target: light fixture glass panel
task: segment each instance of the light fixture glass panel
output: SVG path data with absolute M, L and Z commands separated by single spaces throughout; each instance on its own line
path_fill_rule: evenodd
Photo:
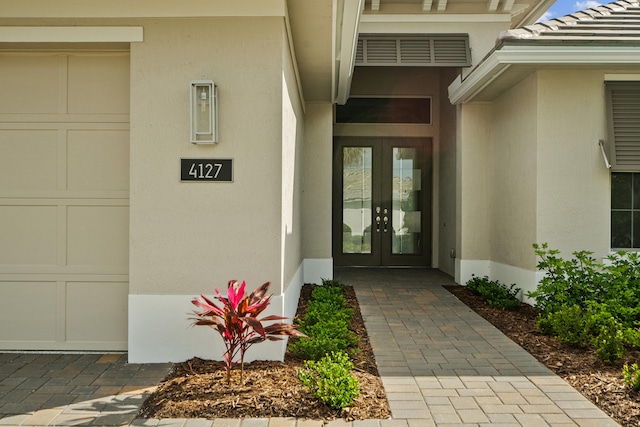
M 212 143 L 217 142 L 217 116 L 216 112 L 217 108 L 217 101 L 215 84 L 211 80 L 191 81 L 191 93 L 190 97 L 191 107 L 191 143 Z

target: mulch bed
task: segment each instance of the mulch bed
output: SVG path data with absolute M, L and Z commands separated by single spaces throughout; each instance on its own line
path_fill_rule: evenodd
M 570 347 L 549 336 L 544 335 L 538 330 L 536 322 L 537 313 L 533 307 L 523 303 L 519 310 L 513 311 L 502 310 L 491 307 L 480 297 L 472 294 L 463 286 L 446 286 L 447 289 L 468 306 L 500 330 L 599 407 L 623 426 L 634 427 L 640 426 L 640 394 L 631 390 L 624 384 L 621 374 L 622 366 L 626 363 L 640 363 L 640 351 L 630 351 L 623 360 L 612 366 L 606 364 L 597 358 L 593 350 Z
M 258 361 L 246 364 L 242 381 L 239 368 L 232 371 L 232 381 L 228 386 L 223 365 L 219 362 L 196 358 L 175 365 L 167 377 L 143 404 L 139 415 L 144 418 L 213 418 L 288 417 L 329 420 L 343 418 L 347 420 L 376 419 L 390 418 L 390 411 L 355 293 L 352 287 L 346 287 L 345 294 L 348 306 L 355 310 L 351 328 L 359 338 L 358 350 L 354 362 L 354 374 L 360 383 L 360 394 L 352 407 L 336 410 L 327 406 L 314 397 L 298 380 L 297 371 L 303 367 L 303 362 L 287 352 L 284 362 L 270 361 Z M 303 316 L 314 285 L 306 285 L 302 289 L 297 316 Z
M 144 418 L 209 418 L 289 417 L 330 420 L 340 418 L 348 420 L 385 419 L 391 416 L 354 290 L 347 286 L 346 296 L 350 307 L 355 310 L 352 328 L 360 339 L 354 372 L 360 382 L 361 394 L 352 407 L 339 411 L 331 409 L 314 398 L 297 380 L 297 371 L 304 363 L 287 352 L 284 362 L 258 361 L 246 365 L 242 383 L 239 370 L 233 371 L 232 385 L 228 387 L 221 363 L 197 358 L 175 365 L 168 376 L 142 406 L 140 416 Z M 622 381 L 621 370 L 623 363 L 640 363 L 640 352 L 632 351 L 620 362 L 611 367 L 598 359 L 592 350 L 573 348 L 539 332 L 536 323 L 536 311 L 529 305 L 523 303 L 518 311 L 505 311 L 488 306 L 482 298 L 471 294 L 464 286 L 446 286 L 450 292 L 570 384 L 624 427 L 640 426 L 640 394 L 630 390 Z M 298 315 L 304 313 L 312 287 L 304 285 L 299 303 Z

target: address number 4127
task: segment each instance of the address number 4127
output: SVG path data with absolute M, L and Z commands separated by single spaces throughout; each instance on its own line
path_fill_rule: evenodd
M 223 166 L 221 163 L 193 163 L 190 168 L 188 175 L 196 179 L 217 179 Z

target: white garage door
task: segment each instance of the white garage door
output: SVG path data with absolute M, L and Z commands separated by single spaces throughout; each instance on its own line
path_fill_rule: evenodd
M 127 339 L 129 176 L 129 54 L 124 52 L 0 52 L 0 349 L 105 350 L 125 350 Z

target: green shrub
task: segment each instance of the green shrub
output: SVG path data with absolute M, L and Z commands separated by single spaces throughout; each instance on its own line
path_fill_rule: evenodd
M 622 331 L 623 335 L 623 340 L 625 344 L 633 348 L 640 349 L 640 328 L 626 328 Z
M 351 372 L 353 366 L 347 354 L 343 352 L 332 352 L 318 361 L 305 361 L 304 368 L 298 371 L 298 376 L 302 384 L 310 389 L 314 396 L 322 401 L 332 408 L 337 409 L 351 406 L 354 400 L 359 394 L 360 390 L 358 381 Z
M 558 311 L 564 305 L 579 305 L 584 311 L 594 305 L 606 305 L 606 311 L 612 315 L 625 327 L 636 326 L 640 320 L 640 255 L 636 252 L 619 252 L 606 258 L 608 263 L 597 263 L 591 252 L 585 251 L 574 252 L 572 260 L 565 260 L 559 256 L 559 251 L 548 249 L 548 244 L 534 245 L 535 254 L 539 257 L 538 269 L 546 273 L 536 290 L 525 295 L 534 299 L 536 308 L 546 314 Z
M 593 343 L 597 357 L 605 362 L 605 363 L 612 364 L 624 357 L 625 351 L 623 344 L 623 335 L 618 323 L 613 321 L 611 324 L 601 326 L 600 333 L 593 339 Z
M 299 358 L 304 359 L 319 360 L 327 354 L 333 352 L 346 352 L 359 341 L 352 331 L 348 329 L 349 325 L 346 321 L 340 320 L 329 320 L 310 325 L 305 325 L 299 329 L 310 338 L 301 337 L 297 342 L 293 343 L 289 346 L 289 350 Z
M 484 298 L 490 306 L 498 308 L 513 310 L 519 308 L 521 302 L 520 301 L 517 296 L 521 290 L 520 288 L 515 288 L 515 284 L 510 285 L 509 287 L 497 281 L 492 281 L 486 276 L 481 278 L 473 276 L 467 283 L 467 287 L 469 291 Z
M 353 309 L 343 307 L 343 306 L 334 304 L 330 302 L 318 301 L 313 301 L 308 307 L 304 317 L 300 322 L 303 327 L 312 325 L 320 322 L 324 322 L 332 320 L 341 320 L 349 323 L 353 315 Z
M 553 325 L 549 317 L 549 315 L 539 314 L 536 321 L 538 327 L 541 332 L 542 333 L 546 335 L 554 335 L 554 330 Z
M 623 380 L 632 390 L 636 391 L 640 391 L 640 369 L 637 363 L 630 366 L 626 364 L 623 367 L 622 374 Z
M 332 287 L 318 286 L 313 289 L 312 294 L 312 299 L 310 303 L 318 302 L 329 303 L 344 307 L 346 305 L 346 301 L 343 294 L 343 290 L 337 287 Z
M 562 311 L 564 307 L 578 306 L 587 320 L 586 328 L 597 356 L 607 363 L 612 363 L 624 356 L 625 346 L 640 347 L 640 332 L 638 328 L 640 321 L 640 254 L 636 252 L 619 252 L 608 257 L 606 263 L 598 263 L 588 251 L 573 252 L 573 259 L 565 260 L 559 256 L 559 251 L 549 249 L 547 244 L 533 246 L 539 259 L 538 269 L 545 273 L 536 290 L 525 295 L 535 299 L 535 307 L 542 311 L 537 324 L 542 331 L 548 331 L 554 318 L 553 314 Z M 570 339 L 581 340 L 577 331 L 574 338 L 569 333 Z M 576 322 L 574 332 L 578 330 L 578 320 L 574 318 Z M 563 318 L 565 314 L 560 314 L 558 318 Z
M 322 286 L 325 287 L 329 287 L 338 288 L 344 291 L 345 285 L 340 279 L 324 279 L 323 277 L 322 282 Z
M 550 325 L 553 335 L 560 341 L 573 346 L 584 347 L 590 338 L 588 319 L 584 314 L 583 310 L 577 305 L 568 306 L 564 305 L 557 311 L 547 315 L 547 319 Z

